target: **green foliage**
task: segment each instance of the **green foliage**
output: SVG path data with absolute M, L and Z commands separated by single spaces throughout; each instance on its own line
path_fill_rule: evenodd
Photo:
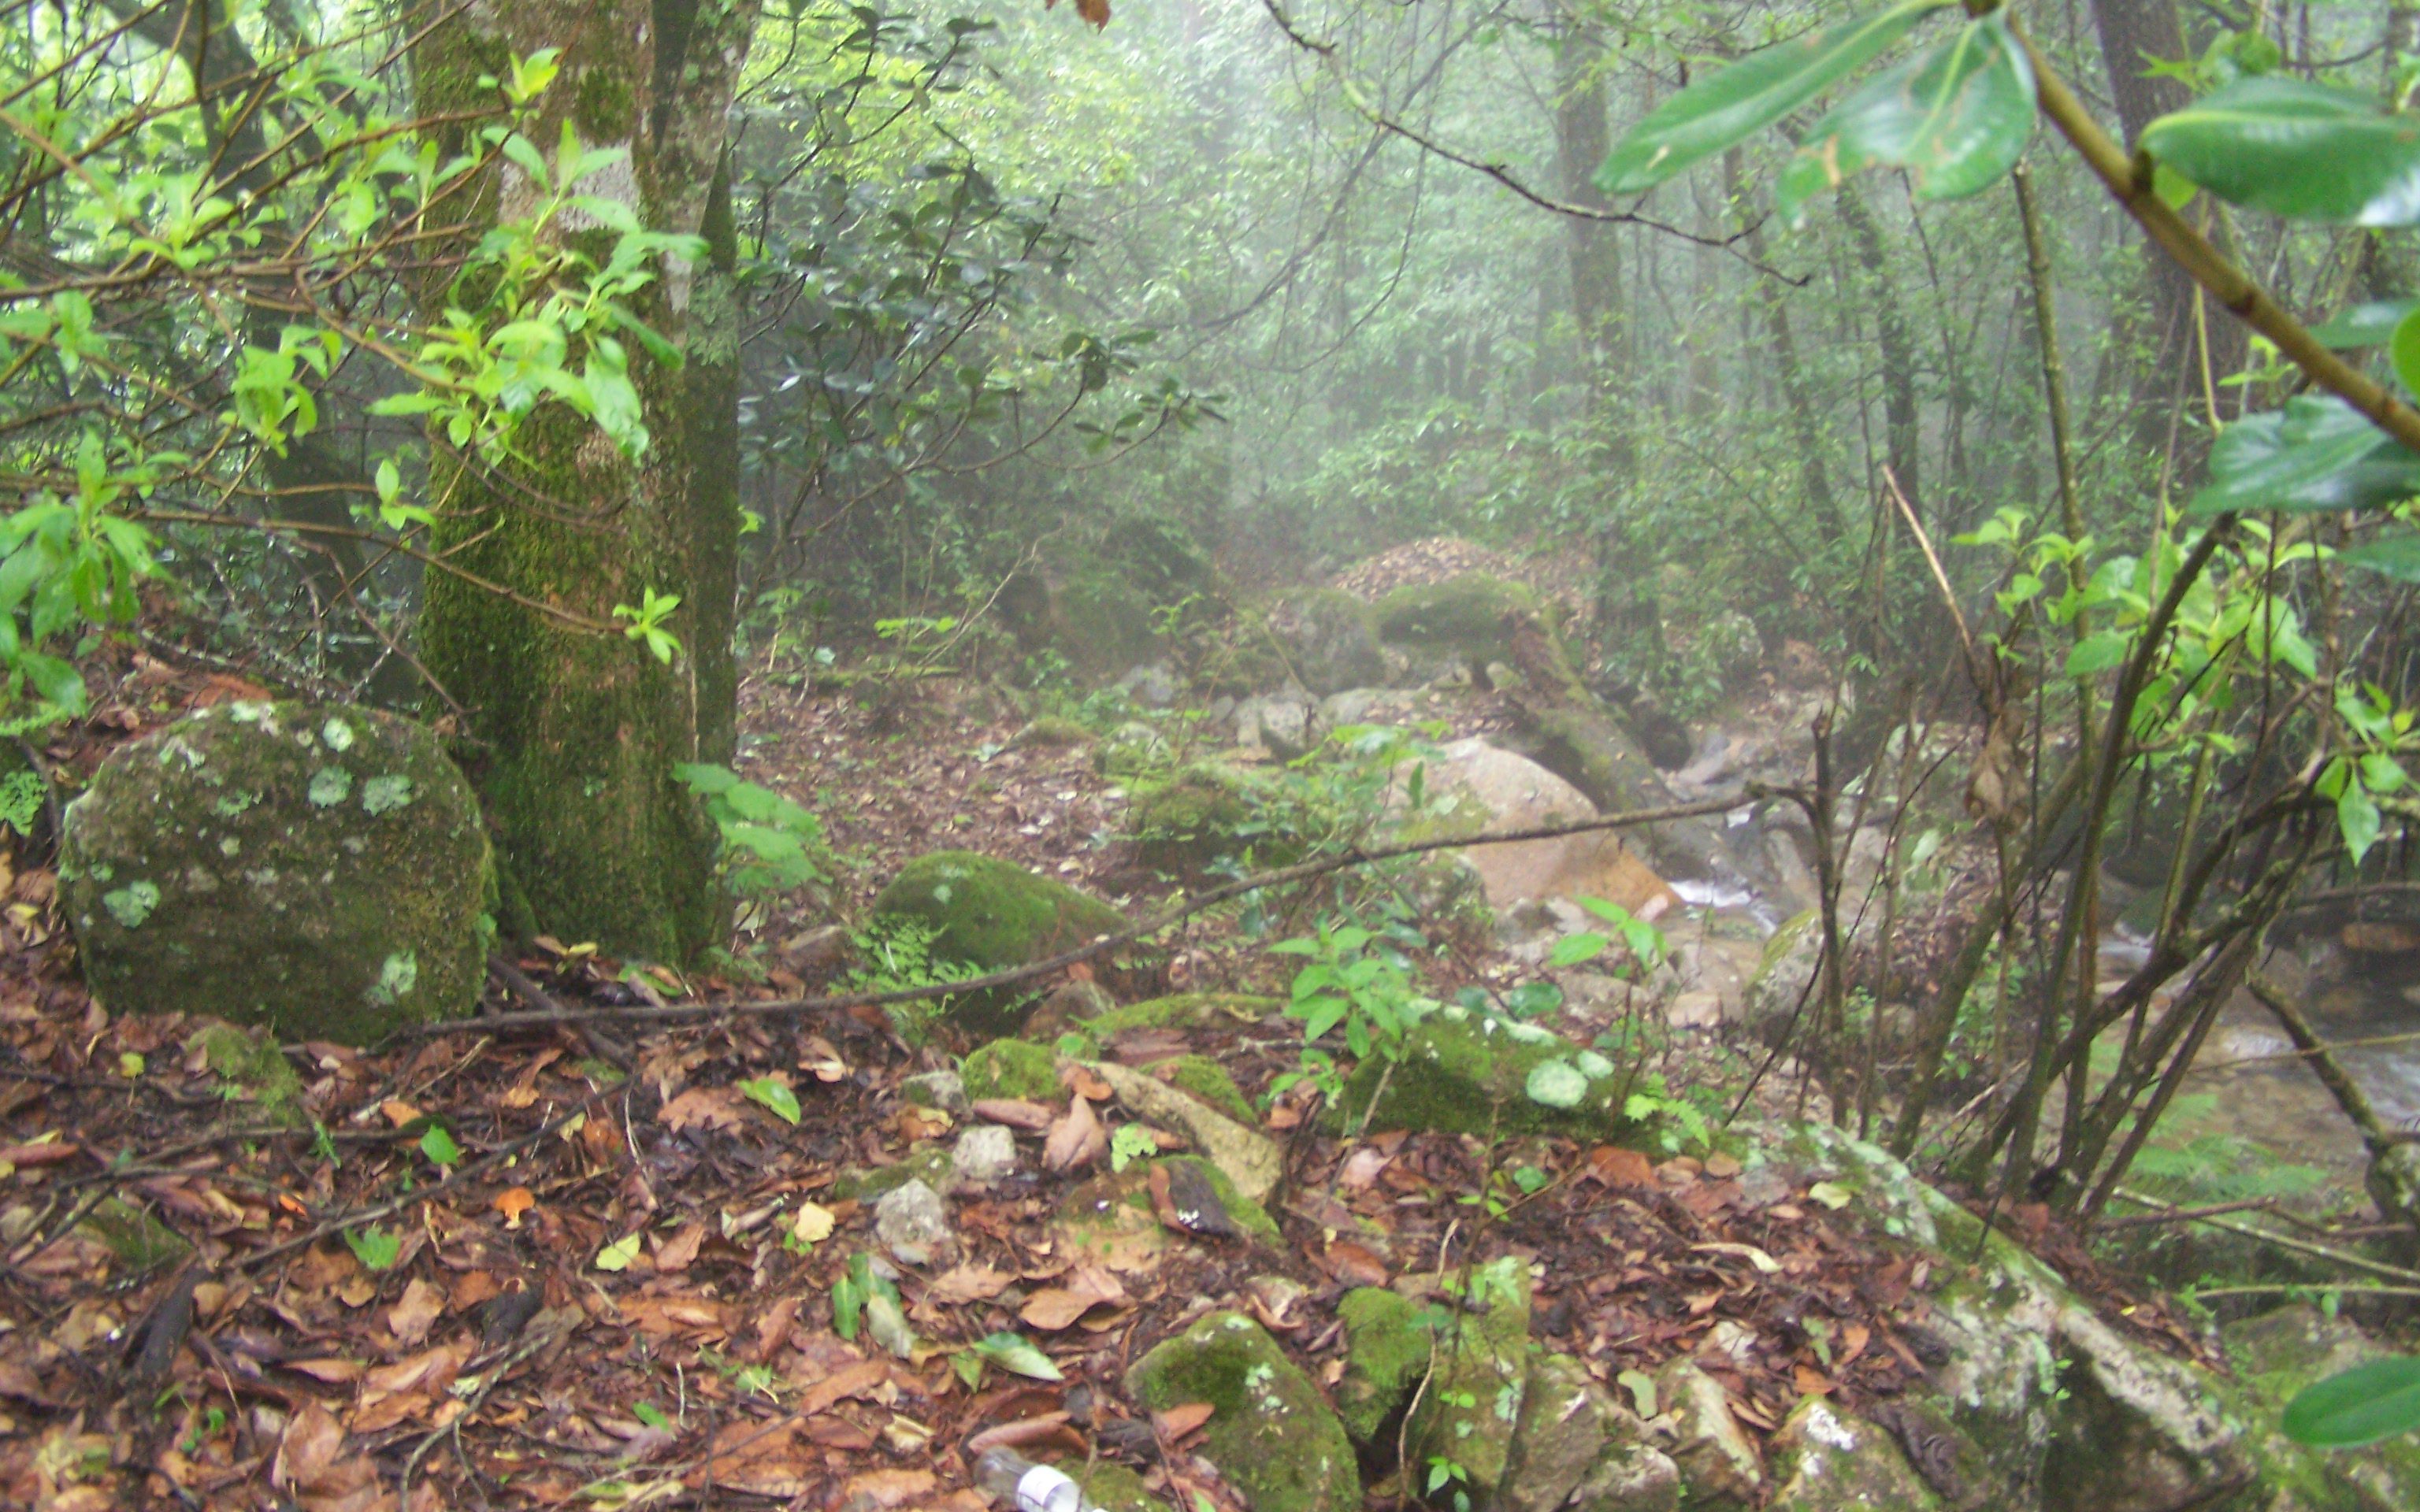
M 939 957 L 934 945 L 943 931 L 926 918 L 876 915 L 851 935 L 859 964 L 851 968 L 848 979 L 852 988 L 875 994 L 936 986 L 984 974 L 978 966 Z M 885 1006 L 885 1011 L 903 1038 L 910 1044 L 922 1044 L 928 1039 L 936 1023 L 949 1012 L 949 998 L 939 997 Z
M 795 1092 L 785 1081 L 768 1076 L 742 1080 L 735 1084 L 737 1089 L 751 1100 L 768 1109 L 786 1123 L 796 1126 L 801 1116 L 801 1108 Z
M 2279 1425 L 2287 1436 L 2303 1444 L 2325 1448 L 2353 1448 L 2420 1429 L 2420 1358 L 2400 1356 L 2368 1362 L 2316 1382 L 2301 1391 L 2287 1405 Z
M 675 766 L 675 775 L 702 799 L 721 838 L 720 863 L 725 885 L 743 898 L 786 893 L 802 887 L 830 883 L 835 861 L 820 819 L 797 802 L 770 790 L 744 780 L 723 766 L 685 763 Z
M 360 1229 L 347 1229 L 342 1232 L 345 1241 L 362 1265 L 372 1273 L 382 1272 L 394 1267 L 400 1256 L 401 1244 L 399 1236 L 380 1227 L 372 1226 Z
M 49 785 L 39 774 L 28 768 L 20 768 L 0 777 L 0 825 L 6 825 L 22 837 L 29 837 L 45 814 L 50 792 Z

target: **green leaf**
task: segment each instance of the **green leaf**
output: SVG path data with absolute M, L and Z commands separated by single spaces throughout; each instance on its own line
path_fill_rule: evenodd
M 2087 636 L 2071 650 L 2065 664 L 2065 674 L 2070 677 L 2088 676 L 2119 665 L 2126 659 L 2130 646 L 2129 637 L 2118 631 L 2105 631 Z
M 651 1403 L 642 1402 L 633 1405 L 632 1416 L 645 1426 L 659 1429 L 670 1429 L 674 1426 L 671 1418 Z
M 2414 310 L 2398 323 L 2389 342 L 2389 355 L 2397 377 L 2408 392 L 2420 393 L 2420 310 Z
M 1032 1379 L 1055 1381 L 1063 1379 L 1063 1371 L 1040 1349 L 1013 1331 L 1002 1331 L 989 1335 L 976 1343 L 972 1349 L 985 1359 L 1011 1372 Z
M 1565 967 L 1587 962 L 1604 953 L 1610 946 L 1605 935 L 1593 933 L 1582 933 L 1564 936 L 1557 940 L 1550 952 L 1548 963 L 1553 967 Z
M 741 1080 L 736 1084 L 737 1089 L 792 1125 L 798 1124 L 802 1111 L 794 1091 L 787 1084 L 771 1076 Z
M 2420 298 L 2370 301 L 2350 307 L 2326 322 L 2311 329 L 2313 336 L 2333 349 L 2354 349 L 2387 343 L 2406 316 L 2420 309 Z
M 1647 116 L 1615 146 L 1595 175 L 1598 187 L 1607 193 L 1637 193 L 1738 143 L 1798 109 L 1829 85 L 1876 57 L 1929 13 L 1945 6 L 1947 0 L 1902 0 L 1889 8 L 1828 30 L 1767 48 L 1685 88 Z
M 2420 117 L 2382 110 L 2371 98 L 2347 90 L 2277 75 L 2237 80 L 2181 110 L 2153 120 L 2142 132 L 2141 147 L 2220 197 L 2289 218 L 2380 226 L 2411 224 L 2420 220 Z
M 2420 493 L 2420 456 L 2394 442 L 2350 405 L 2333 396 L 2302 395 L 2280 409 L 2249 416 L 2226 427 L 2213 444 L 2209 462 L 2210 482 L 2194 495 L 2188 513 L 2197 516 L 2261 509 L 2310 512 L 2366 508 Z
M 2406 530 L 2375 538 L 2339 552 L 2336 558 L 2339 563 L 2363 568 L 2406 583 L 2420 583 L 2420 532 Z
M 2366 788 L 2358 779 L 2346 782 L 2336 803 L 2340 830 L 2350 858 L 2357 866 L 2378 839 L 2382 826 L 2379 807 Z
M 2287 1436 L 2304 1445 L 2333 1448 L 2352 1448 L 2420 1427 L 2420 1358 L 2401 1356 L 2369 1362 L 2319 1381 L 2302 1390 L 2286 1405 L 2280 1426 Z
M 366 1270 L 382 1273 L 396 1264 L 400 1255 L 400 1240 L 397 1235 L 380 1227 L 374 1227 L 360 1230 L 344 1229 L 343 1236 L 358 1260 Z
M 443 1127 L 432 1124 L 424 1134 L 419 1142 L 419 1147 L 430 1161 L 441 1167 L 449 1167 L 461 1160 L 462 1152 L 457 1142 Z
M 634 1232 L 622 1239 L 602 1247 L 595 1257 L 594 1264 L 597 1270 L 612 1273 L 625 1272 L 639 1255 L 641 1244 L 641 1234 Z
M 1781 173 L 1776 191 L 1776 211 L 1792 228 L 1805 224 L 1807 203 L 1866 166 L 1887 165 L 1909 171 L 1918 199 L 1953 199 L 1972 195 L 1997 182 L 2016 163 L 2029 139 L 2035 116 L 2033 75 L 2025 54 L 1997 12 L 1965 26 L 1936 47 L 1886 71 L 1823 117 Z

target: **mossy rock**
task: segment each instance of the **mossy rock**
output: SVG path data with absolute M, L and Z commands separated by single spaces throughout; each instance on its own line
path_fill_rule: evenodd
M 1102 1238 L 1111 1242 L 1140 1231 L 1137 1225 L 1159 1229 L 1149 1191 L 1150 1171 L 1154 1165 L 1181 1164 L 1202 1172 L 1233 1224 L 1253 1241 L 1274 1246 L 1280 1242 L 1280 1231 L 1264 1208 L 1238 1191 L 1227 1174 L 1212 1163 L 1195 1156 L 1171 1154 L 1130 1164 L 1125 1170 L 1096 1177 L 1070 1192 L 1060 1207 L 1060 1221 L 1078 1237 L 1078 1248 L 1091 1250 L 1082 1242 L 1087 1230 L 1099 1230 Z
M 1188 1054 L 1176 1057 L 1155 1070 L 1154 1073 L 1204 1104 L 1250 1128 L 1259 1126 L 1259 1115 L 1224 1067 L 1207 1057 Z
M 1058 1071 L 1058 1056 L 1054 1049 L 1026 1041 L 1005 1038 L 982 1046 L 968 1057 L 959 1073 L 968 1102 L 1016 1100 L 1055 1103 L 1063 1096 L 1063 1086 Z
M 1347 1432 L 1358 1444 L 1375 1444 L 1428 1369 L 1432 1354 L 1431 1335 L 1413 1303 L 1392 1289 L 1373 1287 L 1354 1289 L 1340 1301 L 1336 1312 L 1345 1333 L 1346 1370 L 1336 1389 L 1337 1408 Z
M 1007 861 L 963 850 L 931 853 L 908 863 L 876 899 L 871 911 L 876 918 L 911 918 L 929 925 L 935 932 L 930 949 L 934 959 L 970 964 L 985 973 L 1023 966 L 1126 928 L 1127 920 L 1118 910 L 1070 887 Z M 1007 1030 L 1032 995 L 1009 989 L 963 995 L 953 999 L 953 1013 L 973 1027 Z
M 835 1180 L 832 1189 L 833 1199 L 869 1202 L 914 1180 L 921 1180 L 935 1193 L 947 1194 L 954 1184 L 954 1164 L 949 1149 L 937 1141 L 928 1141 L 912 1148 L 905 1158 L 893 1165 L 845 1171 Z
M 1110 731 L 1093 750 L 1092 764 L 1098 775 L 1118 779 L 1134 779 L 1166 771 L 1173 757 L 1173 748 L 1163 734 L 1150 723 L 1140 720 L 1130 720 Z
M 1256 860 L 1281 865 L 1299 853 L 1299 846 L 1282 850 L 1268 831 L 1268 798 L 1252 779 L 1230 768 L 1199 763 L 1138 794 L 1127 813 L 1127 829 L 1135 837 L 1137 856 L 1146 867 L 1184 876 L 1199 876 L 1218 861 L 1256 851 Z
M 428 729 L 392 715 L 338 704 L 227 702 L 192 715 L 115 751 L 66 814 L 59 873 L 61 905 L 78 933 L 87 983 L 116 1012 L 184 1011 L 270 1027 L 282 1037 L 365 1044 L 409 1025 L 460 1016 L 475 1004 L 484 978 L 493 875 L 488 838 L 471 788 Z
M 101 1200 L 78 1226 L 80 1231 L 101 1243 L 118 1263 L 133 1272 L 147 1272 L 181 1260 L 192 1252 L 192 1245 L 179 1234 L 148 1212 L 115 1196 Z
M 1169 995 L 1116 1008 L 1084 1023 L 1079 1029 L 1103 1046 L 1119 1034 L 1151 1028 L 1201 1028 L 1222 1024 L 1258 1024 L 1280 1015 L 1284 1006 L 1275 998 L 1231 993 L 1201 992 Z
M 1524 616 L 1551 626 L 1550 611 L 1539 596 L 1524 586 L 1482 574 L 1465 574 L 1437 583 L 1402 587 L 1380 598 L 1373 610 L 1378 636 L 1385 643 L 1404 649 L 1426 671 L 1457 664 L 1477 671 L 1494 663 L 1512 661 L 1512 625 Z
M 187 1041 L 188 1052 L 197 1053 L 209 1072 L 224 1080 L 227 1092 L 253 1105 L 261 1116 L 279 1125 L 300 1127 L 308 1123 L 310 1118 L 302 1103 L 302 1081 L 272 1040 L 261 1032 L 225 1024 L 206 1025 Z
M 1226 1172 L 1211 1162 L 1192 1155 L 1168 1155 L 1156 1158 L 1149 1165 L 1186 1165 L 1203 1174 L 1231 1220 L 1251 1239 L 1273 1246 L 1280 1242 L 1280 1233 L 1272 1218 L 1260 1204 L 1239 1192 Z M 1137 1199 L 1149 1207 L 1147 1191 Z M 1148 1180 L 1148 1169 L 1144 1170 L 1144 1180 Z
M 1414 1408 L 1407 1427 L 1408 1441 L 1422 1460 L 1443 1456 L 1463 1467 L 1471 1500 L 1482 1505 L 1491 1502 L 1506 1470 L 1535 1352 L 1528 1337 L 1532 1282 L 1527 1259 L 1507 1255 L 1471 1271 L 1465 1307 L 1439 1332 L 1436 1379 Z
M 1058 585 L 1051 593 L 1046 640 L 1079 677 L 1092 681 L 1114 677 L 1159 655 L 1151 601 L 1127 583 L 1107 573 L 1088 573 Z
M 1158 1345 L 1135 1364 L 1125 1379 L 1129 1394 L 1149 1411 L 1159 1412 L 1192 1403 L 1209 1403 L 1215 1411 L 1202 1430 L 1202 1452 L 1254 1512 L 1357 1512 L 1362 1502 L 1356 1456 L 1346 1432 L 1313 1381 L 1256 1322 L 1236 1313 L 1212 1314 Z
M 1172 1512 L 1166 1503 L 1150 1493 L 1140 1473 L 1114 1461 L 1095 1460 L 1088 1466 L 1078 1460 L 1068 1460 L 1057 1466 L 1075 1480 L 1090 1504 L 1103 1512 Z
M 1819 1396 L 1804 1396 L 1768 1443 L 1766 1472 L 1776 1487 L 1767 1506 L 1775 1512 L 1933 1512 L 1943 1504 L 1891 1434 L 1878 1426 L 1841 1413 Z
M 1333 588 L 1316 587 L 1288 592 L 1270 604 L 1262 617 L 1267 634 L 1282 646 L 1289 669 L 1306 690 L 1320 697 L 1384 683 L 1388 670 L 1379 640 L 1375 618 L 1370 606 L 1349 593 Z
M 1348 1078 L 1342 1102 L 1330 1119 L 1343 1129 L 1359 1129 L 1373 1095 L 1379 1099 L 1367 1128 L 1427 1130 L 1504 1136 L 1550 1133 L 1602 1139 L 1621 1132 L 1626 1124 L 1616 1103 L 1622 1080 L 1607 1058 L 1532 1026 L 1482 1018 L 1456 1006 L 1433 1011 L 1407 1030 L 1403 1057 L 1392 1065 L 1375 1054 L 1364 1059 Z
M 1077 720 L 1058 716 L 1042 716 L 1034 718 L 1016 732 L 1009 743 L 1011 748 L 1049 750 L 1073 748 L 1092 745 L 1095 737 L 1092 731 Z

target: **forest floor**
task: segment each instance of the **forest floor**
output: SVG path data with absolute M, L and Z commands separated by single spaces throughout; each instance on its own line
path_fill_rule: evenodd
M 795 1506 L 976 1511 L 968 1440 L 984 1433 L 1046 1458 L 1117 1460 L 1186 1512 L 1239 1505 L 1193 1449 L 1200 1413 L 1145 1414 L 1120 1384 L 1131 1361 L 1211 1304 L 1254 1315 L 1325 1384 L 1343 1369 L 1333 1301 L 1355 1285 L 1439 1295 L 1461 1265 L 1512 1252 L 1544 1263 L 1535 1326 L 1606 1380 L 1699 1350 L 1750 1429 L 1769 1430 L 1805 1392 L 1854 1404 L 1889 1396 L 1922 1370 L 1924 1267 L 1869 1251 L 1805 1191 L 1721 1153 L 1699 1160 L 1545 1138 L 1497 1144 L 1434 1133 L 1339 1141 L 1285 1097 L 1260 1115 L 1287 1155 L 1274 1244 L 1197 1231 L 1165 1211 L 1104 1258 L 1076 1254 L 1059 1220 L 1108 1174 L 1097 1140 L 1056 1170 L 1068 1119 L 1093 1107 L 1122 1120 L 1108 1086 L 1079 1072 L 1045 1128 L 1020 1133 L 1018 1170 L 948 1204 L 954 1237 L 923 1266 L 895 1270 L 909 1338 L 845 1328 L 834 1297 L 855 1257 L 876 1251 L 869 1207 L 836 1195 L 843 1172 L 900 1162 L 952 1121 L 899 1096 L 903 1077 L 951 1064 L 944 1045 L 911 1046 L 876 1011 L 804 1020 L 737 1014 L 638 1033 L 618 1069 L 574 1027 L 484 1031 L 476 1020 L 372 1052 L 314 1042 L 288 1050 L 302 1072 L 298 1120 L 229 1098 L 179 1017 L 116 1020 L 85 996 L 39 856 L 23 855 L 0 915 L 0 1504 L 77 1512 L 117 1506 L 368 1508 Z M 1138 904 L 1152 893 L 1118 840 L 1120 795 L 1078 752 L 1012 749 L 1016 717 L 978 691 L 939 687 L 903 703 L 809 692 L 761 678 L 749 687 L 747 773 L 823 812 L 859 900 L 907 855 L 948 844 L 1006 856 Z M 809 950 L 801 918 L 772 917 L 756 933 L 768 980 L 624 981 L 614 964 L 575 948 L 520 961 L 551 995 L 575 1004 L 689 992 L 735 1002 L 824 986 L 838 967 Z M 43 754 L 69 774 L 87 774 L 112 745 L 200 703 L 258 693 L 240 679 L 135 657 L 89 719 L 58 733 Z M 1125 1035 L 1109 1057 L 1146 1067 L 1186 1051 L 1218 1058 L 1250 1096 L 1295 1064 L 1295 1045 L 1255 1023 Z M 1283 975 L 1262 951 L 1208 924 L 1171 945 L 1161 988 L 1268 989 Z M 2135 1334 L 2195 1349 L 2193 1330 L 2037 1225 L 2030 1235 Z M 740 1086 L 789 1085 L 798 1116 Z

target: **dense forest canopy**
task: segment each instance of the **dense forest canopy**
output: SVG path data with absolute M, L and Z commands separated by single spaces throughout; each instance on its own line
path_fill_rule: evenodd
M 480 1415 L 507 1375 L 597 1318 L 654 1340 L 597 1370 L 639 1415 L 513 1378 L 549 1455 L 586 1456 L 535 1500 L 713 1503 L 722 1460 L 743 1495 L 934 1508 L 1004 1445 L 1139 1467 L 1113 1512 L 1349 1512 L 1366 1495 L 1463 1512 L 1984 1504 L 2147 1507 L 2375 1500 L 2401 1461 L 2293 1459 L 2420 1422 L 2420 1365 L 2336 1329 L 2340 1305 L 2404 1330 L 2420 1198 L 2409 837 L 2420 501 L 2420 9 L 2315 0 L 0 0 L 0 780 L 4 1170 L 39 1200 L 0 1209 L 0 1397 L 53 1416 L 0 1483 L 65 1509 L 138 1481 L 194 1504 L 262 1473 L 311 1507 L 434 1506 L 430 1469 L 486 1505 L 529 1468 Z M 74 1398 L 34 1379 L 133 1319 L 93 1310 L 148 1277 L 132 1379 L 364 1381 L 343 1423 L 302 1387 L 178 1398 L 177 1459 L 114 1387 Z M 1926 1417 L 1946 1379 L 2019 1342 L 2057 1355 L 1988 1432 Z M 2276 1296 L 2325 1299 L 2290 1369 L 2214 1331 Z M 136 1098 L 267 1119 L 138 1159 Z M 2256 1433 L 2171 1412 L 2235 1348 Z M 1986 1323 L 1947 1277 L 1988 1266 L 2024 1307 Z M 479 1308 L 489 1373 L 422 1342 Z M 1525 1390 L 1599 1437 L 1549 1454 Z M 1325 1438 L 1264 1455 L 1238 1436 L 1266 1417 Z M 309 1353 L 373 1296 L 384 1334 Z M 737 1291 L 783 1296 L 743 1349 Z M 1843 1489 L 1809 1443 L 1882 1470 Z

